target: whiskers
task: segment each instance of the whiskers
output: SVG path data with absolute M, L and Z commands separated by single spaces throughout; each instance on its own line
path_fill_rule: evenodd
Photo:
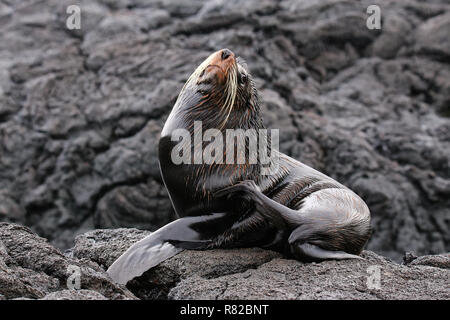
M 236 97 L 237 89 L 237 64 L 233 64 L 233 65 L 228 72 L 228 75 L 225 90 L 224 92 L 225 98 L 223 106 L 221 108 L 226 115 L 220 129 L 221 131 L 225 126 L 233 109 Z

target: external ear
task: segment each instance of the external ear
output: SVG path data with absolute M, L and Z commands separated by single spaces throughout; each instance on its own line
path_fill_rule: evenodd
M 237 57 L 236 61 L 238 64 L 238 66 L 241 66 L 248 74 L 248 66 L 245 60 L 241 57 Z
M 248 77 L 246 73 L 239 73 L 238 76 L 238 81 L 240 85 L 245 85 L 247 83 L 248 79 Z

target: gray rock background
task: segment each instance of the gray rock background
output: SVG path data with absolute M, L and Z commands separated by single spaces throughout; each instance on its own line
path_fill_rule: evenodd
M 70 31 L 65 27 L 66 9 L 74 1 L 58 0 L 43 1 L 9 0 L 0 3 L 0 220 L 24 224 L 59 248 L 73 247 L 74 236 L 95 228 L 132 227 L 154 230 L 174 218 L 157 166 L 157 149 L 158 134 L 184 82 L 197 65 L 213 51 L 227 46 L 245 59 L 259 89 L 266 125 L 280 129 L 280 146 L 282 151 L 324 172 L 355 190 L 368 204 L 372 212 L 374 232 L 367 248 L 399 261 L 404 251 L 428 254 L 449 251 L 450 237 L 450 4 L 446 1 L 271 1 L 125 0 L 121 1 L 95 0 L 77 1 L 82 11 L 81 30 Z M 366 29 L 366 7 L 375 3 L 381 6 L 382 30 Z M 180 298 L 181 292 L 174 289 L 169 294 Z M 234 296 L 226 290 L 218 295 L 225 297 Z M 238 281 L 231 278 L 226 283 L 237 285 Z M 204 280 L 206 288 L 213 280 Z M 202 292 L 192 292 L 194 298 Z

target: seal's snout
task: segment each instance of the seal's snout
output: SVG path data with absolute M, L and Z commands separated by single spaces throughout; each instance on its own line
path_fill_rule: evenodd
M 228 49 L 223 49 L 221 55 L 222 60 L 225 60 L 232 55 L 234 54 Z
M 210 62 L 210 65 L 213 65 L 218 67 L 223 70 L 221 71 L 227 72 L 227 71 L 235 62 L 235 57 L 234 53 L 230 50 L 226 48 L 216 52 L 213 56 Z
M 235 54 L 229 49 L 225 48 L 216 52 L 208 58 L 208 64 L 204 70 L 200 73 L 200 79 L 203 81 L 210 79 L 214 79 L 214 78 L 218 79 L 219 83 L 225 83 L 228 76 L 230 70 L 236 62 Z

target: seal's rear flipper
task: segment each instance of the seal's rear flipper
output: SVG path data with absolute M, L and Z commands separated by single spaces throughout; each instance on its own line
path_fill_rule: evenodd
M 347 253 L 343 251 L 338 251 L 326 250 L 319 247 L 313 244 L 307 243 L 301 244 L 294 244 L 290 247 L 295 257 L 302 261 L 316 261 L 331 260 L 356 259 L 365 260 L 365 259 L 357 255 Z

